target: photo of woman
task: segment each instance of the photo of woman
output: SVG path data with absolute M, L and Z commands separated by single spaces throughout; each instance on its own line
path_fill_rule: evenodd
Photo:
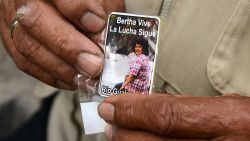
M 143 38 L 138 38 L 140 39 L 136 39 L 133 44 L 133 50 L 136 55 L 136 57 L 132 63 L 131 62 L 129 70 L 125 78 L 123 83 L 120 83 L 118 84 L 114 87 L 120 90 L 124 90 L 128 92 L 138 93 L 145 94 L 149 94 L 149 80 L 151 67 L 150 66 L 150 60 L 148 56 L 149 54 L 149 48 L 148 41 Z

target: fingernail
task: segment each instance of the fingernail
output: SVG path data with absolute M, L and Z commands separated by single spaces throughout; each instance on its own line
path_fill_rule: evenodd
M 113 132 L 113 128 L 112 125 L 107 124 L 105 128 L 105 134 L 108 140 L 108 141 L 112 141 Z
M 90 77 L 96 75 L 98 73 L 99 73 L 102 61 L 102 58 L 98 56 L 92 54 L 86 53 L 81 53 L 78 57 L 78 66 L 80 67 L 77 67 L 78 70 L 81 74 L 87 76 L 85 77 Z
M 103 103 L 99 105 L 98 110 L 100 115 L 104 120 L 109 121 L 113 121 L 114 119 L 114 106 L 111 104 L 107 103 Z
M 97 32 L 101 30 L 104 26 L 105 25 L 105 21 L 98 16 L 90 12 L 86 12 L 82 17 L 80 20 L 81 23 L 84 27 L 93 32 Z
M 91 78 L 91 75 L 88 73 L 84 71 L 82 67 L 80 67 L 79 65 L 76 65 L 76 68 L 80 74 L 88 78 Z M 79 61 L 78 61 L 79 62 Z M 79 63 L 78 64 L 79 64 Z

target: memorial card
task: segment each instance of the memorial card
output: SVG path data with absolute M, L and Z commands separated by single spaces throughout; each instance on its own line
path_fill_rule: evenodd
M 138 15 L 122 13 L 112 13 L 109 17 L 105 42 L 105 64 L 104 69 L 101 76 L 99 84 L 98 93 L 102 96 L 107 97 L 113 95 L 130 92 L 131 93 L 138 93 L 147 95 L 150 94 L 152 78 L 153 78 L 152 73 L 153 74 L 155 58 L 157 51 L 159 31 L 160 22 L 158 18 L 159 17 Z

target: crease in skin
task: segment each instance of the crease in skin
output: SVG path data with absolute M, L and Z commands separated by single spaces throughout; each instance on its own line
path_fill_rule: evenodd
M 174 106 L 172 102 L 169 102 L 168 104 L 169 106 L 166 111 L 167 113 L 166 112 L 164 117 L 163 117 L 167 122 L 163 124 L 163 129 L 161 130 L 161 134 L 168 133 L 170 133 L 173 129 L 173 125 L 176 124 L 179 118 L 178 113 L 179 108 L 174 108 Z M 175 113 L 174 110 L 177 110 Z

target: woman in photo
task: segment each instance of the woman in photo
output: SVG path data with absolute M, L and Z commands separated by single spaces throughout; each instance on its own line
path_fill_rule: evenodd
M 124 84 L 123 82 L 119 90 L 125 90 L 129 92 L 145 94 L 149 94 L 149 84 L 150 66 L 150 60 L 148 56 L 149 54 L 149 48 L 148 41 L 147 41 L 143 38 L 139 38 L 141 39 L 136 39 L 133 44 L 133 51 L 135 52 L 136 56 L 135 60 L 130 64 L 130 68 L 126 76 L 125 77 Z

